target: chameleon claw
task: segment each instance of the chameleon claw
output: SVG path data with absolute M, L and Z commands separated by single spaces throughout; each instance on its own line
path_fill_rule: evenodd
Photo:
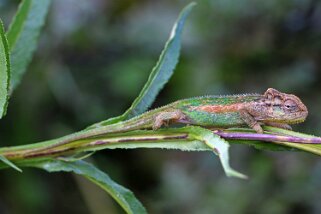
M 255 124 L 250 128 L 254 129 L 257 133 L 262 134 L 263 132 L 263 130 L 260 124 L 257 123 Z

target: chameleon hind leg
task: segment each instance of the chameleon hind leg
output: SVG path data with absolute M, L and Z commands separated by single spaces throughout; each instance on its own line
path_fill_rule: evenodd
M 182 111 L 175 109 L 171 110 L 169 110 L 162 112 L 161 112 L 155 117 L 152 128 L 155 130 L 159 129 L 162 125 L 168 125 L 169 123 L 182 121 L 186 120 L 186 116 Z

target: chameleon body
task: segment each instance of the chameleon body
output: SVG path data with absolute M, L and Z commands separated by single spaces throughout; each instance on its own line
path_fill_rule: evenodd
M 159 108 L 147 112 L 128 120 L 109 125 L 82 131 L 62 138 L 60 144 L 101 135 L 105 134 L 125 132 L 130 131 L 144 129 L 158 129 L 165 125 L 174 124 L 188 124 L 211 128 L 213 127 L 222 128 L 247 126 L 253 129 L 258 133 L 264 132 L 260 125 L 267 125 L 290 129 L 292 128 L 287 124 L 293 124 L 303 122 L 306 118 L 308 114 L 307 108 L 297 96 L 290 94 L 282 93 L 274 89 L 270 88 L 262 95 L 258 94 L 251 94 L 224 96 L 209 96 L 192 98 L 180 100 Z

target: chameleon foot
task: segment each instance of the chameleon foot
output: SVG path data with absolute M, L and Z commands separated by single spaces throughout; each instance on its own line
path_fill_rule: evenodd
M 171 110 L 173 111 L 168 111 L 162 112 L 157 115 L 154 120 L 153 126 L 153 130 L 157 130 L 158 129 L 162 126 L 165 125 L 167 126 L 169 123 L 174 122 L 181 120 L 184 120 L 186 117 L 184 113 L 182 111 L 178 110 Z
M 255 123 L 253 126 L 249 126 L 253 129 L 258 133 L 262 134 L 263 132 L 263 130 L 260 124 L 259 123 Z

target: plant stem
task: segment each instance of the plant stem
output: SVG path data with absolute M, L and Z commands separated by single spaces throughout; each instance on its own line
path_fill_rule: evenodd
M 305 137 L 287 136 L 282 135 L 266 134 L 249 133 L 235 132 L 224 132 L 220 130 L 214 130 L 213 132 L 223 138 L 228 139 L 252 140 L 256 140 L 268 142 L 287 142 L 291 143 L 310 144 L 321 144 L 321 138 L 317 137 L 309 138 Z
M 211 150 L 203 143 L 194 138 L 183 128 L 169 128 L 167 129 L 161 129 L 156 131 L 146 130 L 133 131 L 111 135 L 102 135 L 91 138 L 84 139 L 66 143 L 67 144 L 57 144 L 61 138 L 53 140 L 32 144 L 21 146 L 17 146 L 0 148 L 0 154 L 9 160 L 17 163 L 42 159 L 69 156 L 85 152 L 97 151 L 102 149 L 129 148 L 159 148 L 176 149 L 192 151 L 202 151 Z M 233 142 L 243 142 L 250 141 L 264 146 L 269 144 L 262 143 L 262 141 L 299 149 L 321 155 L 321 138 L 305 135 L 299 133 L 287 131 L 283 133 L 263 134 L 254 133 L 247 129 L 228 129 L 224 130 L 213 130 L 213 133 Z M 275 128 L 268 130 L 270 131 L 277 132 L 281 130 Z

